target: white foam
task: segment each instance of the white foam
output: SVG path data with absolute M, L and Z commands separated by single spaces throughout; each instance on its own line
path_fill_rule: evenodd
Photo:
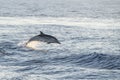
M 27 43 L 26 47 L 31 48 L 37 50 L 38 44 L 40 44 L 40 42 L 38 41 L 32 41 L 28 43 Z
M 34 25 L 38 24 L 42 25 L 43 24 L 58 25 L 73 26 L 78 26 L 88 28 L 103 29 L 120 29 L 120 20 L 118 19 L 114 20 L 116 19 L 101 19 L 85 18 L 76 18 L 60 17 L 56 18 L 52 17 L 38 17 L 40 18 L 32 17 L 0 17 L 0 25 Z
M 27 42 L 29 41 L 22 41 L 17 44 L 17 45 L 21 47 L 24 47 L 35 50 L 43 50 L 56 49 L 57 47 L 57 49 L 61 48 L 59 44 L 54 43 L 48 44 L 45 42 L 36 41 L 32 41 L 28 43 Z M 27 44 L 26 45 L 26 43 L 27 43 Z
M 17 44 L 19 46 L 25 46 L 27 42 L 28 41 L 22 41 Z

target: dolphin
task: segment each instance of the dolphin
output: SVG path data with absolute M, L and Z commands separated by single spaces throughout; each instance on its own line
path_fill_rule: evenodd
M 44 42 L 48 44 L 53 43 L 61 44 L 58 40 L 58 39 L 53 36 L 49 35 L 46 34 L 41 31 L 40 30 L 40 34 L 33 37 L 29 39 L 29 41 L 25 44 L 27 45 L 31 42 Z

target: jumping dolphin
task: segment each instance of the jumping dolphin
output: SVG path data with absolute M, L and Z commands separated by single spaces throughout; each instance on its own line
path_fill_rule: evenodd
M 54 36 L 48 35 L 40 31 L 40 34 L 31 38 L 26 44 L 27 45 L 32 42 L 40 42 L 44 42 L 48 44 L 53 43 L 61 44 Z M 35 44 L 36 43 L 34 43 L 34 44 Z

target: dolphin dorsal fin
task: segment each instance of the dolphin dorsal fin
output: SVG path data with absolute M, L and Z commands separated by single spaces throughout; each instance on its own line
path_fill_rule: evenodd
M 41 31 L 40 30 L 40 35 L 44 35 L 45 34 Z

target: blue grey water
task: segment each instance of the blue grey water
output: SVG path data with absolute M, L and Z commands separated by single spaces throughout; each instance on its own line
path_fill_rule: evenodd
M 0 80 L 120 80 L 120 0 L 0 0 Z M 39 31 L 42 31 L 47 34 L 55 36 L 61 43 L 60 45 L 54 44 L 43 44 L 37 47 L 37 49 L 31 49 L 24 46 L 24 43 L 34 36 L 39 34 Z

